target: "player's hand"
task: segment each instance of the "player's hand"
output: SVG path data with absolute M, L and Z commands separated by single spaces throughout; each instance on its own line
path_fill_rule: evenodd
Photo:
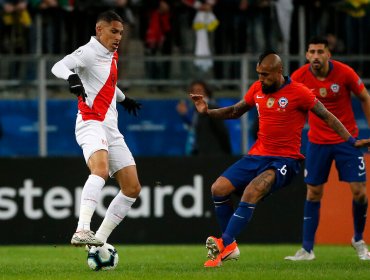
M 133 99 L 129 98 L 126 96 L 124 100 L 125 101 L 119 102 L 129 114 L 132 114 L 137 117 L 138 115 L 138 111 L 141 109 L 142 105 L 142 104 L 138 102 Z
M 68 78 L 69 85 L 69 89 L 71 93 L 76 95 L 77 97 L 81 96 L 84 102 L 86 101 L 87 93 L 86 95 L 85 90 L 81 81 L 81 80 L 77 74 L 71 74 Z
M 355 143 L 354 142 L 354 147 L 359 148 L 363 147 L 367 147 L 370 148 L 370 139 L 357 139 Z
M 201 94 L 194 94 L 190 93 L 189 95 L 192 100 L 193 101 L 196 108 L 199 113 L 207 113 L 208 109 L 208 105 L 205 101 L 203 97 L 205 96 Z

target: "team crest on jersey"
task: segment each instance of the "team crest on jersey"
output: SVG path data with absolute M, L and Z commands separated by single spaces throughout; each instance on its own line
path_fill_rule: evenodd
M 331 85 L 331 89 L 334 93 L 338 93 L 340 88 L 341 87 L 337 84 L 333 84 Z
M 283 109 L 287 107 L 288 103 L 288 99 L 285 97 L 281 97 L 278 101 L 279 107 Z
M 320 88 L 319 90 L 320 96 L 325 98 L 327 96 L 327 92 L 326 88 Z
M 83 50 L 81 49 L 77 49 L 73 54 L 77 56 L 81 55 L 83 52 Z
M 268 99 L 266 103 L 266 105 L 269 109 L 270 108 L 274 105 L 275 98 L 272 97 L 268 98 Z

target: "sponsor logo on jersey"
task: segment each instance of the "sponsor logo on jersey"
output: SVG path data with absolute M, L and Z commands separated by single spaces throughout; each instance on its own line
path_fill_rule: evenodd
M 338 93 L 340 88 L 341 87 L 337 84 L 333 84 L 331 85 L 331 89 L 334 93 Z
M 281 97 L 278 101 L 279 107 L 284 109 L 285 108 L 287 107 L 288 103 L 288 99 L 285 97 Z
M 266 105 L 269 109 L 270 108 L 274 105 L 275 98 L 272 97 L 268 98 L 268 99 L 266 103 Z
M 327 92 L 326 88 L 320 88 L 319 90 L 320 96 L 325 98 L 327 96 Z

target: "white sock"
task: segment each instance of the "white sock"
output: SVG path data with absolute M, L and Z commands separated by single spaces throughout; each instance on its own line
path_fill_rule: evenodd
M 82 191 L 81 198 L 79 218 L 77 229 L 76 231 L 85 230 L 90 230 L 91 219 L 96 208 L 101 190 L 105 184 L 105 180 L 99 176 L 91 174 L 86 181 Z
M 132 204 L 136 201 L 136 198 L 131 198 L 126 196 L 120 191 L 112 201 L 109 206 L 106 213 L 105 217 L 101 225 L 96 233 L 96 238 L 104 242 L 106 242 L 108 238 L 114 229 L 124 218 L 127 214 L 131 208 Z

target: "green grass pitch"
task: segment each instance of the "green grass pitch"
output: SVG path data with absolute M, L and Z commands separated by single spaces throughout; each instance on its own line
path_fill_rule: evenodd
M 116 269 L 112 271 L 92 271 L 87 267 L 86 258 L 87 254 L 83 248 L 77 248 L 70 246 L 0 246 L 0 278 L 5 280 L 12 279 L 61 279 L 65 280 L 74 279 L 102 279 L 106 280 L 113 279 L 162 279 L 208 279 L 213 280 L 222 279 L 226 280 L 277 279 L 292 279 L 296 280 L 305 279 L 349 279 L 353 280 L 370 279 L 370 261 L 360 261 L 351 246 L 315 246 L 316 260 L 308 262 L 291 262 L 283 260 L 284 256 L 293 254 L 299 248 L 299 244 L 289 245 L 250 245 L 240 244 L 241 258 L 237 261 L 225 262 L 221 268 L 204 268 L 203 264 L 205 260 L 206 252 L 205 246 L 201 245 L 116 245 L 120 259 L 119 263 Z

